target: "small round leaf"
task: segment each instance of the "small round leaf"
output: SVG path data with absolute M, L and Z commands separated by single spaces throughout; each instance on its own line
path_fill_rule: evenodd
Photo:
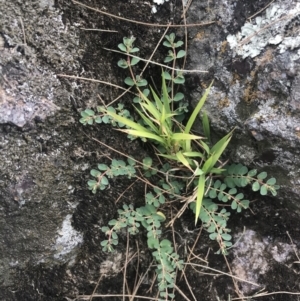
M 257 175 L 257 178 L 261 180 L 265 179 L 267 176 L 267 172 L 261 172 L 261 173 Z
M 126 60 L 122 59 L 120 60 L 119 60 L 117 64 L 118 64 L 118 66 L 124 69 L 128 68 L 128 64 Z
M 131 66 L 138 64 L 137 63 L 141 60 L 139 58 L 135 57 L 134 56 L 131 60 L 131 64 L 130 62 Z
M 187 53 L 183 50 L 180 50 L 177 54 L 176 58 L 177 56 L 177 58 L 181 58 L 185 56 L 186 54 Z
M 275 185 L 276 183 L 276 179 L 274 178 L 270 178 L 267 182 L 268 185 Z
M 88 116 L 94 116 L 95 114 L 95 112 L 94 111 L 90 109 L 86 109 L 85 112 Z
M 221 236 L 224 240 L 228 241 L 232 239 L 230 238 L 232 238 L 230 234 L 226 233 L 222 233 L 224 234 L 221 234 Z
M 173 100 L 175 101 L 179 101 L 183 99 L 184 98 L 184 94 L 180 92 L 177 92 L 179 93 L 175 93 L 177 94 L 175 95 Z
M 134 81 L 131 79 L 133 78 L 127 77 L 124 81 L 127 85 L 132 86 L 134 85 Z
M 260 185 L 257 181 L 253 183 L 252 186 L 252 190 L 254 191 L 258 191 L 260 189 Z
M 98 164 L 98 169 L 104 171 L 108 169 L 108 166 L 105 164 Z
M 118 46 L 119 49 L 124 52 L 127 52 L 127 50 L 126 46 L 122 43 L 121 42 Z
M 266 185 L 262 185 L 260 189 L 260 194 L 263 195 L 267 195 L 268 190 L 267 189 Z

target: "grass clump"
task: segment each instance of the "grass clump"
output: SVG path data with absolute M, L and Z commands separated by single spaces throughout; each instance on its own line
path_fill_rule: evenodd
M 262 172 L 258 174 L 256 170 L 250 170 L 241 164 L 228 165 L 222 162 L 224 152 L 231 139 L 234 129 L 215 143 L 211 142 L 209 119 L 203 108 L 211 88 L 211 83 L 188 118 L 186 118 L 187 105 L 184 99 L 184 94 L 178 91 L 178 85 L 182 85 L 185 81 L 184 74 L 180 71 L 161 71 L 161 91 L 156 91 L 139 75 L 134 75 L 134 66 L 140 62 L 140 58 L 134 55 L 140 50 L 134 46 L 135 38 L 123 38 L 123 43 L 119 44 L 119 48 L 127 57 L 118 61 L 118 66 L 125 69 L 129 69 L 130 75 L 124 81 L 126 85 L 136 88 L 137 94 L 133 101 L 135 114 L 132 116 L 122 103 L 115 107 L 98 106 L 96 110 L 88 109 L 82 112 L 80 122 L 84 124 L 102 123 L 114 125 L 118 130 L 127 134 L 130 139 L 140 139 L 145 142 L 149 142 L 153 146 L 155 157 L 144 158 L 143 162 L 139 162 L 129 156 L 127 161 L 113 159 L 110 166 L 100 163 L 97 169 L 92 169 L 90 173 L 93 178 L 87 183 L 93 193 L 108 188 L 110 178 L 121 176 L 132 178 L 142 175 L 142 180 L 146 183 L 152 183 L 145 193 L 145 205 L 136 209 L 133 204 L 124 204 L 122 209 L 118 209 L 118 217 L 110 221 L 108 225 L 102 228 L 107 238 L 101 244 L 104 251 L 112 252 L 118 243 L 118 236 L 121 230 L 126 228 L 130 235 L 138 234 L 141 228 L 145 229 L 147 236 L 147 244 L 156 263 L 157 282 L 161 300 L 167 300 L 174 299 L 173 289 L 176 282 L 176 273 L 183 268 L 184 263 L 174 249 L 172 242 L 164 237 L 161 224 L 167 220 L 169 204 L 167 200 L 183 202 L 183 206 L 179 211 L 171 223 L 187 208 L 191 209 L 195 216 L 195 224 L 200 220 L 203 226 L 209 234 L 210 239 L 216 241 L 219 245 L 218 253 L 227 254 L 227 250 L 232 246 L 230 231 L 227 225 L 230 214 L 224 205 L 230 204 L 231 209 L 240 212 L 249 207 L 249 202 L 240 190 L 249 184 L 253 191 L 259 191 L 261 195 L 271 194 L 275 196 L 279 188 L 274 178 L 267 179 L 267 172 Z M 183 45 L 183 41 L 175 41 L 175 34 L 166 35 L 163 45 L 169 48 L 164 63 L 172 63 L 174 68 L 176 61 L 187 55 L 184 50 L 177 50 Z M 202 134 L 193 133 L 193 125 L 201 112 Z

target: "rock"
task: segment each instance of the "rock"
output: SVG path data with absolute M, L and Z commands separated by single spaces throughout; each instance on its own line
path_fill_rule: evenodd
M 89 176 L 89 170 L 110 156 L 109 151 L 89 136 L 94 136 L 122 151 L 127 151 L 140 157 L 143 152 L 137 142 L 129 144 L 127 138 L 106 126 L 84 128 L 79 122 L 81 110 L 97 106 L 100 96 L 108 102 L 119 96 L 119 92 L 106 85 L 88 81 L 81 81 L 58 76 L 60 74 L 102 79 L 123 85 L 123 80 L 110 52 L 103 49 L 103 46 L 116 48 L 123 36 L 117 39 L 111 34 L 87 31 L 83 28 L 103 26 L 108 29 L 112 26 L 122 28 L 108 18 L 104 20 L 97 14 L 90 13 L 68 1 L 41 1 L 0 1 L 0 160 L 1 164 L 0 187 L 0 238 L 1 242 L 0 275 L 0 299 L 5 301 L 18 300 L 66 300 L 76 298 L 78 294 L 91 293 L 95 282 L 99 277 L 99 268 L 102 262 L 108 262 L 100 244 L 105 237 L 100 228 L 114 216 L 116 211 L 115 200 L 129 185 L 128 181 L 118 181 L 110 183 L 110 188 L 101 196 L 91 194 L 87 187 Z M 151 9 L 148 5 L 137 3 L 134 11 L 144 15 L 143 10 L 148 12 L 151 19 Z M 134 203 L 138 201 L 139 196 L 125 196 Z M 115 280 L 104 287 L 109 290 L 115 287 Z M 120 264 L 124 262 L 124 248 L 120 253 Z M 110 261 L 115 261 L 114 256 L 110 256 Z
M 1 300 L 35 300 L 36 288 L 31 292 L 21 287 L 19 275 L 24 271 L 38 270 L 42 267 L 55 270 L 54 275 L 65 264 L 70 267 L 74 265 L 83 241 L 83 232 L 74 229 L 73 215 L 81 199 L 73 193 L 80 188 L 79 181 L 86 166 L 92 163 L 87 161 L 80 163 L 74 159 L 86 154 L 78 141 L 84 139 L 82 135 L 78 134 L 77 123 L 78 114 L 69 103 L 73 91 L 68 91 L 55 74 L 71 70 L 75 72 L 80 68 L 83 50 L 79 45 L 75 26 L 62 22 L 62 12 L 53 7 L 55 1 L 44 1 L 32 3 L 20 1 L 13 1 L 6 3 L 0 2 L 1 43 L 0 52 L 0 151 L 1 165 L 0 188 L 0 225 L 1 253 L 0 266 Z
M 241 288 L 242 292 L 247 295 L 258 289 L 263 289 L 268 282 L 268 279 L 266 278 L 267 272 L 273 268 L 274 263 L 284 263 L 289 261 L 293 252 L 293 248 L 291 244 L 279 242 L 275 242 L 267 238 L 260 237 L 259 234 L 252 230 L 246 230 L 242 233 L 236 233 L 235 236 L 237 241 L 233 250 L 234 256 L 231 267 L 234 275 L 249 282 L 241 282 Z M 251 282 L 257 284 L 252 286 Z
M 211 6 L 211 15 L 218 23 L 211 26 L 190 31 L 189 68 L 194 69 L 208 70 L 210 75 L 216 79 L 205 107 L 209 114 L 213 128 L 218 133 L 226 133 L 236 126 L 235 137 L 229 147 L 230 158 L 235 162 L 239 162 L 254 168 L 267 171 L 270 176 L 275 176 L 281 187 L 278 199 L 284 201 L 287 206 L 300 213 L 299 195 L 300 167 L 299 147 L 300 143 L 299 90 L 299 80 L 298 73 L 300 69 L 299 61 L 300 53 L 298 40 L 300 7 L 298 3 L 287 1 L 276 1 L 258 14 L 253 16 L 258 11 L 268 4 L 268 1 L 240 1 L 238 5 L 233 1 L 215 1 Z M 205 16 L 202 3 L 195 2 L 191 5 L 188 23 L 196 23 L 201 21 Z M 193 90 L 191 97 L 193 101 L 197 101 L 201 89 Z M 208 77 L 200 76 L 200 85 L 205 86 L 209 85 Z M 244 14 L 247 18 L 236 17 L 239 13 Z M 240 9 L 239 5 L 243 6 L 243 13 Z

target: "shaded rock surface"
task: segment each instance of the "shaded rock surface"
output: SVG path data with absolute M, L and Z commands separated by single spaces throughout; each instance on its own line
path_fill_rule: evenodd
M 300 5 L 298 1 L 276 1 L 258 14 L 255 14 L 267 5 L 268 1 L 215 1 L 210 7 L 212 19 L 219 21 L 223 25 L 200 29 L 190 29 L 189 65 L 191 69 L 209 70 L 209 77 L 201 76 L 196 78 L 201 86 L 206 86 L 213 74 L 215 81 L 206 109 L 209 113 L 216 132 L 227 132 L 236 126 L 235 139 L 230 148 L 230 156 L 233 161 L 243 163 L 249 166 L 265 170 L 277 178 L 281 186 L 279 198 L 285 201 L 287 206 L 300 212 L 299 191 L 300 174 L 299 137 L 300 124 L 299 105 L 299 60 L 300 56 L 299 43 L 299 25 Z M 200 12 L 204 5 L 196 1 L 191 6 L 188 22 L 194 23 L 206 18 L 206 14 Z M 192 94 L 192 100 L 199 99 L 199 93 L 196 88 Z
M 108 163 L 106 156 L 117 157 L 112 152 L 95 141 L 93 137 L 137 158 L 143 158 L 145 150 L 138 142 L 132 143 L 108 126 L 85 128 L 78 123 L 79 113 L 84 108 L 97 106 L 100 96 L 107 103 L 119 96 L 119 91 L 107 85 L 62 77 L 57 74 L 66 74 L 102 80 L 123 86 L 123 80 L 128 74 L 115 66 L 120 55 L 107 51 L 103 47 L 116 49 L 123 37 L 132 34 L 138 37 L 137 42 L 142 57 L 148 57 L 161 36 L 161 29 L 123 22 L 80 7 L 67 0 L 11 1 L 0 0 L 0 156 L 1 164 L 0 187 L 0 300 L 87 300 L 77 296 L 91 294 L 102 276 L 97 292 L 102 294 L 115 293 L 120 294 L 123 283 L 122 270 L 125 259 L 126 234 L 122 238 L 116 254 L 108 255 L 102 252 L 100 242 L 105 238 L 100 228 L 114 217 L 117 206 L 114 201 L 132 182 L 125 180 L 112 182 L 109 189 L 99 195 L 92 195 L 86 186 L 90 169 L 100 162 Z M 236 36 L 248 18 L 269 3 L 262 1 L 216 1 L 209 4 L 194 0 L 188 14 L 188 22 L 219 20 L 221 24 L 189 30 L 189 65 L 194 69 L 210 70 L 206 77 L 192 76 L 187 80 L 192 98 L 197 99 L 202 86 L 212 79 L 216 79 L 207 107 L 216 133 L 223 132 L 237 125 L 236 136 L 230 156 L 237 161 L 269 170 L 284 187 L 280 200 L 267 199 L 254 202 L 252 209 L 255 215 L 248 212 L 239 216 L 233 216 L 231 228 L 236 234 L 244 224 L 248 232 L 228 258 L 233 265 L 235 274 L 247 277 L 249 281 L 257 281 L 270 291 L 283 290 L 300 290 L 298 282 L 299 267 L 285 231 L 294 239 L 295 248 L 299 247 L 299 217 L 287 208 L 289 200 L 295 208 L 299 179 L 297 122 L 299 107 L 297 45 L 292 47 L 288 39 L 276 39 L 270 42 L 270 36 L 262 37 L 263 44 L 257 56 L 239 54 L 227 41 L 229 35 Z M 83 2 L 108 12 L 145 22 L 166 23 L 174 17 L 175 22 L 180 22 L 181 6 L 178 2 L 173 9 L 169 3 L 159 6 L 157 15 L 152 16 L 150 3 L 135 1 L 93 1 Z M 232 283 L 226 276 L 211 277 L 203 274 L 207 270 L 187 268 L 186 275 L 198 300 L 224 300 L 235 293 Z M 180 236 L 179 243 L 181 250 L 192 246 L 197 236 L 193 223 L 193 217 L 187 213 L 174 225 Z M 146 270 L 151 260 L 144 236 L 138 238 L 141 250 L 139 265 L 142 271 Z M 205 233 L 195 248 L 195 252 L 204 258 L 210 248 L 217 249 Z M 139 203 L 143 199 L 144 187 L 136 187 L 135 192 L 128 191 L 124 194 L 123 203 Z M 227 270 L 223 258 L 210 252 L 208 258 L 211 267 Z M 134 284 L 137 262 L 135 258 L 128 267 L 128 284 Z M 280 1 L 280 10 L 292 14 L 295 8 L 294 1 Z M 148 275 L 142 284 L 139 294 L 147 294 L 153 275 Z M 144 76 L 158 78 L 161 70 L 151 67 Z M 250 250 L 255 241 L 261 246 L 254 260 Z M 281 24 L 291 37 L 296 27 L 285 23 Z M 292 296 L 278 295 L 269 300 L 297 300 Z M 262 262 L 252 274 L 251 262 L 259 258 Z M 191 298 L 188 288 L 184 282 L 178 282 L 181 289 Z M 153 59 L 161 61 L 164 55 L 160 49 Z M 89 31 L 85 29 L 104 29 L 118 32 Z M 121 100 L 126 104 L 131 103 L 131 97 L 126 96 Z M 249 287 L 241 285 L 240 289 L 246 293 L 250 292 Z M 136 247 L 134 239 L 130 245 L 131 253 Z M 242 269 L 237 260 L 244 258 Z M 284 260 L 279 264 L 277 259 L 283 256 Z M 120 300 L 117 296 L 105 300 Z M 185 299 L 178 294 L 176 301 Z M 286 254 L 277 248 L 289 250 Z

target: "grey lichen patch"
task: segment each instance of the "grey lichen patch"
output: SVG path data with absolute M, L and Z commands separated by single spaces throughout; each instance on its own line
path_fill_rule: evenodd
M 51 9 L 54 5 L 54 0 L 39 0 L 39 6 L 44 9 L 46 8 L 50 8 Z
M 247 22 L 236 35 L 228 35 L 227 40 L 231 48 L 237 54 L 244 58 L 249 57 L 253 58 L 259 55 L 264 50 L 267 45 L 279 45 L 280 53 L 284 52 L 288 49 L 294 49 L 300 47 L 300 39 L 299 35 L 295 37 L 288 36 L 285 29 L 291 21 L 300 14 L 300 4 L 289 1 L 282 1 L 280 2 L 275 2 L 270 5 L 263 14 L 258 16 L 254 19 Z
M 27 124 L 33 125 L 35 119 L 39 121 L 43 120 L 48 116 L 55 114 L 60 107 L 57 103 L 57 98 L 62 95 L 67 93 L 61 90 L 61 85 L 57 77 L 49 67 L 49 65 L 57 70 L 69 70 L 79 68 L 78 59 L 82 56 L 82 52 L 80 51 L 76 27 L 74 26 L 65 26 L 62 21 L 62 15 L 52 7 L 54 1 L 41 1 L 35 4 L 24 3 L 22 9 L 12 1 L 5 4 L 5 15 L 0 9 L 1 35 L 0 60 L 0 72 L 2 76 L 0 80 L 0 123 L 10 123 L 22 128 Z M 44 10 L 48 12 L 39 14 L 36 11 L 43 11 Z M 14 16 L 13 21 L 10 16 Z
M 234 259 L 231 268 L 234 275 L 242 279 L 252 282 L 256 283 L 260 275 L 264 274 L 268 271 L 269 267 L 267 259 L 264 254 L 266 246 L 262 239 L 258 236 L 256 232 L 252 230 L 246 230 L 242 235 L 240 239 L 235 246 L 234 251 Z M 241 284 L 244 293 L 248 293 L 257 287 L 245 282 Z
M 252 230 L 246 230 L 246 231 L 237 235 L 239 238 L 233 250 L 234 254 L 234 259 L 231 266 L 233 274 L 238 277 L 247 281 L 258 284 L 258 287 L 245 282 L 240 283 L 243 293 L 248 294 L 264 285 L 264 282 L 256 283 L 261 275 L 265 275 L 272 267 L 275 261 L 282 263 L 288 261 L 293 251 L 292 245 L 280 242 L 271 242 L 266 238 L 259 237 L 259 234 Z
M 240 158 L 240 163 L 245 164 L 243 165 L 249 166 L 251 165 L 254 159 L 256 154 L 256 150 L 252 147 L 248 145 L 241 145 L 236 148 L 236 149 L 233 157 L 237 157 Z
M 298 75 L 294 80 L 291 89 L 291 104 L 290 104 L 296 112 L 300 112 L 300 76 Z M 298 132 L 300 131 L 298 130 L 297 130 Z M 299 125 L 300 127 L 300 124 Z
M 73 150 L 84 139 L 74 126 L 76 114 L 70 107 L 70 93 L 61 83 L 56 74 L 68 71 L 76 73 L 80 68 L 80 62 L 84 48 L 79 46 L 78 25 L 72 25 L 67 21 L 63 22 L 61 12 L 54 8 L 53 1 L 0 1 L 0 149 L 1 174 L 0 179 L 0 239 L 2 243 L 0 247 L 0 281 L 4 288 L 13 284 L 16 269 L 25 269 L 29 266 L 36 267 L 40 264 L 50 267 L 57 265 L 58 261 L 64 262 L 74 259 L 83 237 L 73 229 L 70 220 L 79 201 L 74 194 L 78 186 L 77 180 L 82 176 L 81 163 L 72 161 Z M 57 229 L 61 229 L 63 236 L 58 236 Z
M 72 225 L 72 215 L 68 214 L 65 218 L 60 229 L 58 231 L 58 236 L 57 236 L 54 248 L 55 250 L 54 258 L 61 260 L 59 261 L 64 261 L 72 259 L 72 254 L 74 254 L 74 252 L 80 245 L 83 241 L 83 235 L 79 232 L 74 229 Z
M 287 118 L 282 114 L 278 114 L 278 108 L 274 105 L 275 99 L 270 99 L 263 103 L 258 106 L 260 110 L 249 118 L 246 123 L 247 128 L 251 131 L 255 131 L 260 132 L 263 136 L 263 133 L 269 137 L 271 136 L 276 137 L 280 137 L 285 139 L 290 140 L 289 142 L 292 147 L 296 147 L 299 143 L 295 130 L 295 126 L 299 123 L 299 119 L 295 116 L 290 116 Z
M 122 264 L 124 264 L 124 254 L 117 252 L 112 253 L 114 254 L 109 255 L 107 259 L 101 263 L 100 268 L 100 273 L 101 275 L 105 275 L 107 277 L 111 277 L 119 273 L 122 267 Z
M 32 122 L 36 117 L 39 120 L 44 120 L 48 116 L 56 111 L 60 108 L 50 101 L 44 97 L 35 97 L 34 101 L 31 96 L 31 102 L 25 95 L 25 97 L 18 91 L 12 92 L 13 89 L 18 90 L 16 86 L 11 89 L 6 88 L 5 91 L 0 85 L 0 123 L 4 124 L 9 123 L 13 124 L 19 127 L 23 127 L 23 126 Z M 33 94 L 30 95 L 33 96 Z

